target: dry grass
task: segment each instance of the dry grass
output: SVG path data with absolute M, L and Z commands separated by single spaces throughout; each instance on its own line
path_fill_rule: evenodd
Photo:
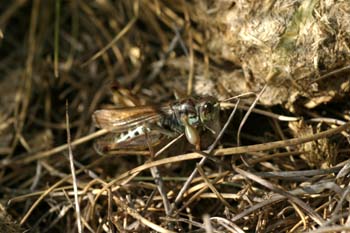
M 145 0 L 123 1 L 102 0 L 90 1 L 77 1 L 12 0 L 0 2 L 0 120 L 0 232 L 19 232 L 24 229 L 34 232 L 234 232 L 331 232 L 350 231 L 349 204 L 349 112 L 349 78 L 350 4 L 345 0 L 333 5 L 328 1 L 242 1 L 233 2 Z M 194 148 L 183 140 L 179 140 L 155 158 L 151 159 L 149 150 L 119 150 L 103 157 L 93 149 L 93 140 L 106 134 L 106 130 L 95 130 L 91 120 L 92 113 L 97 109 L 116 104 L 157 104 L 174 99 L 174 91 L 187 94 L 214 95 L 221 99 L 247 92 L 259 92 L 266 83 L 267 88 L 243 125 L 242 120 L 254 98 L 243 98 L 231 122 L 227 120 L 234 104 L 222 103 L 221 121 L 230 123 L 217 146 L 210 148 L 210 140 L 203 134 L 203 152 L 193 152 Z M 237 131 L 241 132 L 238 141 Z

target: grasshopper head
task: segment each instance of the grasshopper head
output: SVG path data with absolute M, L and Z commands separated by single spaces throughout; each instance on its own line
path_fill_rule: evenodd
M 198 116 L 202 125 L 209 130 L 214 134 L 218 134 L 220 130 L 220 118 L 219 120 L 220 106 L 219 102 L 215 97 L 209 96 L 204 96 L 199 100 L 196 107 Z

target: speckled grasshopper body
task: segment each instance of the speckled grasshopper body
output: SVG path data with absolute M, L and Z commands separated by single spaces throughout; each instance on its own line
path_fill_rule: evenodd
M 220 128 L 219 117 L 220 106 L 219 102 L 215 97 L 209 96 L 192 96 L 169 103 L 157 106 L 142 106 L 113 109 L 104 109 L 95 111 L 93 115 L 93 120 L 96 127 L 106 129 L 111 132 L 108 136 L 97 141 L 97 149 L 104 152 L 117 149 L 134 148 L 145 148 L 149 145 L 153 145 L 159 143 L 165 136 L 174 137 L 182 133 L 184 133 L 188 141 L 200 150 L 200 139 L 199 132 L 206 129 L 215 134 L 219 132 Z

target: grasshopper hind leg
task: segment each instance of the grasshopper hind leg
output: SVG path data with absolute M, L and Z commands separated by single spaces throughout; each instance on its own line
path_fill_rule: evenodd
M 95 141 L 94 146 L 95 151 L 100 155 L 104 155 L 110 151 L 126 149 L 126 150 L 130 149 L 137 150 L 143 150 L 148 148 L 148 143 L 153 146 L 158 145 L 162 139 L 164 135 L 157 131 L 151 130 L 147 127 L 140 126 L 127 132 L 121 133 L 114 133 L 112 132 L 105 136 Z M 147 133 L 147 137 L 146 135 L 145 131 Z
M 93 143 L 93 147 L 96 152 L 100 155 L 104 155 L 110 151 L 116 149 L 116 144 L 114 143 L 114 139 L 112 134 L 109 134 L 97 140 Z

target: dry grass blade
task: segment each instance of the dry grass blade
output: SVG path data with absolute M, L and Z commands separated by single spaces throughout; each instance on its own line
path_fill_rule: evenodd
M 17 122 L 16 123 L 16 136 L 12 146 L 13 151 L 20 140 L 25 120 L 27 116 L 28 109 L 31 97 L 32 92 L 33 64 L 35 56 L 36 44 L 37 44 L 36 37 L 36 33 L 38 21 L 38 17 L 40 4 L 40 0 L 35 0 L 31 12 L 30 29 L 28 41 L 28 52 L 26 60 L 26 66 L 25 71 L 23 75 L 23 82 L 21 87 L 18 92 L 17 100 L 16 117 Z
M 87 65 L 101 56 L 109 49 L 121 38 L 128 32 L 135 23 L 137 21 L 138 17 L 139 5 L 138 1 L 135 1 L 134 6 L 135 10 L 135 15 L 125 27 L 120 32 L 120 33 L 115 36 L 112 41 L 109 42 L 104 48 L 99 51 L 89 59 L 89 60 L 82 64 L 82 66 L 86 66 Z
M 54 74 L 57 79 L 59 76 L 59 36 L 60 18 L 61 2 L 60 0 L 56 0 L 55 3 L 55 9 L 56 7 L 55 16 L 56 16 L 55 21 L 55 25 L 54 44 L 55 46 L 54 51 Z
M 206 176 L 203 170 L 200 166 L 197 166 L 198 171 L 201 176 L 207 185 L 208 187 L 217 197 L 229 210 L 233 212 L 235 211 L 234 209 L 225 199 L 220 193 L 214 186 Z
M 127 213 L 147 226 L 152 229 L 158 232 L 167 233 L 172 233 L 175 231 L 171 231 L 164 228 L 160 226 L 155 224 L 143 217 L 135 210 L 131 208 L 122 200 L 121 200 L 116 196 L 114 196 L 113 199 L 117 204 L 117 205 L 122 207 Z
M 76 217 L 78 232 L 81 233 L 82 231 L 80 205 L 79 206 L 78 192 L 77 181 L 75 169 L 74 164 L 73 151 L 72 153 L 71 141 L 70 126 L 69 121 L 68 102 L 67 100 L 66 105 L 66 117 L 67 135 L 68 153 L 69 157 L 71 173 L 72 177 L 74 194 L 75 205 Z
M 250 114 L 253 110 L 256 105 L 261 97 L 265 91 L 267 87 L 267 85 L 264 85 L 264 86 L 260 92 L 259 92 L 254 101 L 249 108 L 243 118 L 241 122 L 237 131 L 237 145 L 240 146 L 240 140 L 241 134 L 240 136 L 243 127 L 247 120 Z
M 312 219 L 320 225 L 323 225 L 324 223 L 323 219 L 309 206 L 301 200 L 285 191 L 276 187 L 270 183 L 263 179 L 255 175 L 236 167 L 233 167 L 234 171 L 235 171 L 240 174 L 264 186 L 273 191 L 285 196 L 293 202 L 297 204 L 298 206 L 306 211 Z
M 68 144 L 64 144 L 62 145 L 57 147 L 46 151 L 39 152 L 33 155 L 27 155 L 23 158 L 13 161 L 16 163 L 22 164 L 29 163 L 33 161 L 49 157 L 56 154 L 66 150 L 68 149 Z M 76 140 L 71 143 L 71 146 L 74 146 L 82 144 L 104 135 L 108 133 L 108 131 L 104 129 L 99 130 L 93 133 L 83 137 Z

